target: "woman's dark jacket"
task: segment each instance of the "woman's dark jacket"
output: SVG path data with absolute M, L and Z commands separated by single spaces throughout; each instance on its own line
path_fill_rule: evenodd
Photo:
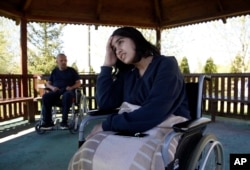
M 184 79 L 180 71 L 175 57 L 154 56 L 143 76 L 141 78 L 137 68 L 130 69 L 126 71 L 119 72 L 114 80 L 112 73 L 112 68 L 107 66 L 102 66 L 97 81 L 97 90 L 96 97 L 99 109 L 112 109 L 117 108 L 125 101 L 142 107 L 137 110 L 127 113 L 119 114 L 115 113 L 110 116 L 101 124 L 104 131 L 113 131 L 129 133 L 134 133 L 146 131 L 156 126 L 166 119 L 171 114 L 188 118 L 190 118 L 185 88 Z

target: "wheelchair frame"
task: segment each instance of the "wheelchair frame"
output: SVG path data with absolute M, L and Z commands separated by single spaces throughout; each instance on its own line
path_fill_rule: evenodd
M 192 118 L 193 119 L 188 121 L 176 124 L 173 126 L 173 130 L 170 134 L 166 136 L 165 140 L 162 146 L 162 154 L 165 167 L 166 170 L 212 170 L 210 169 L 219 170 L 224 170 L 224 159 L 223 146 L 216 138 L 213 134 L 203 134 L 207 124 L 212 121 L 208 118 L 202 117 L 202 113 L 201 113 L 203 101 L 203 85 L 205 80 L 210 80 L 211 77 L 204 75 L 200 75 L 197 83 L 186 83 L 187 91 L 191 90 L 187 95 L 189 100 L 189 104 Z M 95 120 L 101 120 L 106 118 L 111 112 L 110 110 L 108 111 L 94 110 L 87 113 L 88 114 L 82 121 L 80 125 L 79 132 L 79 139 L 78 148 L 85 142 L 85 135 L 86 127 L 90 121 Z M 179 140 L 173 160 L 169 160 L 168 153 L 168 149 L 171 143 L 174 138 L 178 138 Z M 193 91 L 194 92 L 198 95 L 194 95 Z M 192 101 L 193 96 L 195 101 Z
M 87 108 L 87 103 L 86 97 L 85 95 L 81 93 L 81 88 L 79 88 L 75 90 L 75 97 L 73 102 L 72 103 L 71 109 L 69 113 L 69 129 L 70 133 L 74 134 L 78 132 L 80 124 L 84 116 L 84 113 L 86 113 L 88 109 Z M 56 105 L 52 107 L 52 121 L 53 121 L 55 125 L 52 129 L 53 130 L 59 130 L 59 128 L 58 123 L 61 118 L 57 117 L 58 109 L 59 106 L 60 110 L 61 113 L 61 106 L 57 105 Z M 39 122 L 38 120 L 37 124 L 36 122 L 35 129 L 38 134 L 43 134 L 47 131 L 52 131 L 50 130 L 45 130 L 40 128 L 41 125 L 43 120 L 42 112 L 41 110 Z

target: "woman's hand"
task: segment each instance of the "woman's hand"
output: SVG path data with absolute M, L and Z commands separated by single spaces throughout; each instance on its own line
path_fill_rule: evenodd
M 103 131 L 102 126 L 102 124 L 97 124 L 92 130 L 88 136 L 86 137 L 86 141 L 87 140 L 92 137 L 99 132 Z
M 66 89 L 68 91 L 70 91 L 74 89 L 72 86 L 67 86 Z
M 105 57 L 104 66 L 114 66 L 117 60 L 117 58 L 113 50 L 111 45 L 113 37 L 111 36 L 108 41 L 106 47 L 106 53 Z
M 60 89 L 58 87 L 52 86 L 51 90 L 54 92 L 58 91 Z

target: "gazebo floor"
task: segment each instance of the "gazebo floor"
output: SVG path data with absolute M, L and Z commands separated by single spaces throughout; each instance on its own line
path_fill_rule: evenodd
M 41 170 L 47 169 L 60 170 L 66 170 L 69 162 L 74 153 L 76 152 L 78 143 L 78 134 L 72 134 L 66 130 L 62 131 L 60 130 L 48 132 L 39 136 L 34 130 L 34 124 L 26 123 L 21 124 L 6 130 L 0 129 L 0 169 L 3 170 L 11 169 L 15 170 L 28 170 L 32 169 Z M 250 153 L 249 140 L 250 142 L 250 121 L 241 120 L 224 118 L 220 117 L 216 117 L 216 121 L 209 124 L 205 132 L 206 133 L 212 133 L 216 135 L 218 139 L 222 143 L 224 148 L 225 164 L 226 165 L 225 169 L 229 169 L 229 157 L 230 153 Z M 20 131 L 25 129 L 29 132 L 26 134 L 7 141 L 7 137 L 13 136 L 20 134 Z

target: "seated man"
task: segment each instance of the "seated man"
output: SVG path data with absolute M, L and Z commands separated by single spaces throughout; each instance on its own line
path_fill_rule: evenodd
M 48 81 L 46 83 L 46 87 L 50 89 L 51 90 L 49 93 L 45 93 L 42 98 L 42 106 L 43 122 L 40 129 L 49 130 L 53 128 L 54 124 L 52 121 L 52 106 L 54 106 L 61 98 L 62 102 L 62 121 L 60 125 L 62 130 L 63 129 L 67 129 L 68 127 L 68 122 L 67 124 L 69 110 L 72 104 L 72 99 L 75 95 L 74 89 L 79 88 L 81 84 L 79 75 L 76 70 L 71 67 L 67 67 L 67 58 L 65 54 L 58 54 L 56 58 L 57 67 L 52 71 Z

